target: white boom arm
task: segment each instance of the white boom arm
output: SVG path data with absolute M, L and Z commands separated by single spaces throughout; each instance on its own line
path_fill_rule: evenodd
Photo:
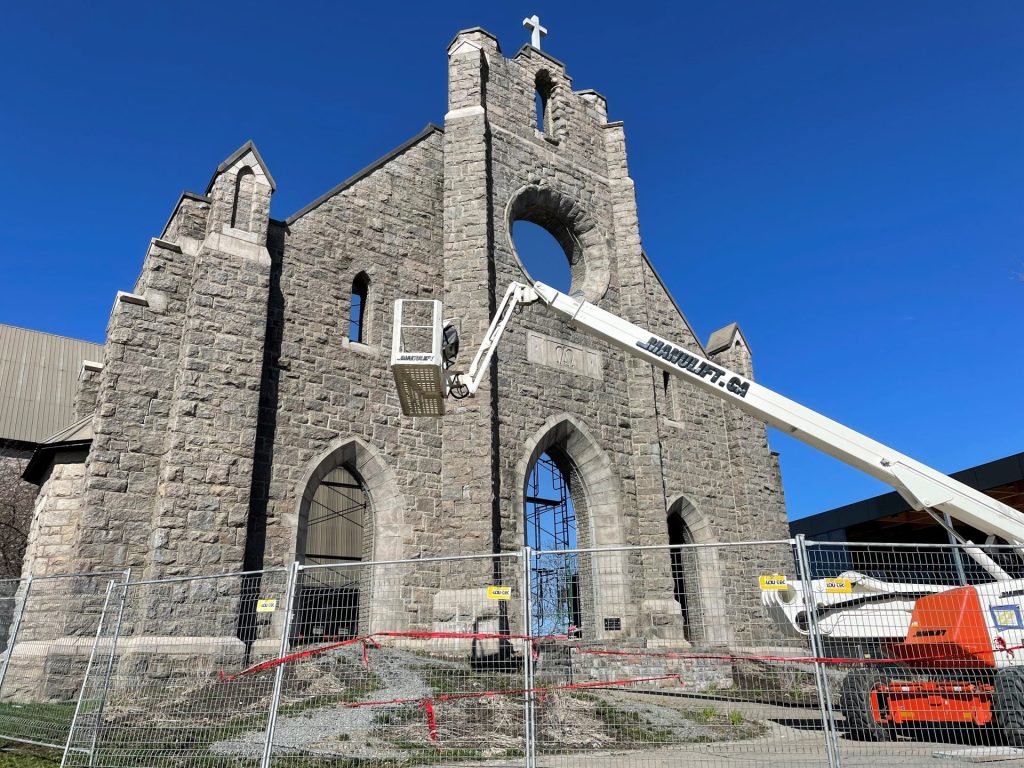
M 454 382 L 475 392 L 504 329 L 517 306 L 539 300 L 574 327 L 681 378 L 703 390 L 729 402 L 754 417 L 894 487 L 916 510 L 938 511 L 1015 545 L 1024 545 L 1024 519 L 1018 511 L 974 489 L 799 404 L 590 303 L 569 296 L 541 283 L 531 286 L 515 283 L 509 286 L 467 376 L 457 375 Z M 1009 578 L 1003 570 L 978 548 L 968 552 L 997 579 Z

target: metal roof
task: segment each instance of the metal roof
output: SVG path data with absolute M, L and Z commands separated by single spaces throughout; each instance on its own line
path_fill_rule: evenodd
M 863 524 L 910 511 L 912 507 L 896 491 L 866 499 L 827 511 L 790 521 L 790 533 L 794 535 L 802 533 L 809 537 L 819 537 L 837 530 Z M 1024 451 L 954 473 L 951 477 L 971 487 L 981 491 L 1010 506 L 1024 510 Z
M 0 439 L 24 441 L 38 443 L 67 426 L 75 419 L 73 407 L 81 363 L 86 360 L 102 362 L 103 345 L 0 324 Z

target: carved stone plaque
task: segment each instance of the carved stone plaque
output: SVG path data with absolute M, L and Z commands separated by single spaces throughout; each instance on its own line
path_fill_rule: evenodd
M 599 353 L 532 331 L 527 331 L 527 357 L 530 362 L 570 372 L 598 380 L 602 380 L 602 357 Z

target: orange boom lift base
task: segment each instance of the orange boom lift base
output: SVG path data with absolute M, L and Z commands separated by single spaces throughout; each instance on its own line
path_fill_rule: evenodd
M 995 663 L 991 640 L 977 592 L 970 586 L 921 597 L 915 605 L 907 638 L 890 649 L 891 657 L 903 660 L 910 666 L 939 670 L 944 668 L 994 670 Z M 875 721 L 881 724 L 932 723 L 968 723 L 986 725 L 992 722 L 992 699 L 994 685 L 972 681 L 928 681 L 898 680 L 898 674 L 890 683 L 877 685 L 871 691 L 871 707 Z

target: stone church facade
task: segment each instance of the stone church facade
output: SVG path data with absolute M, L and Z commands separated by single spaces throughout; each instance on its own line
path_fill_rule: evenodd
M 460 325 L 464 356 L 471 356 L 506 285 L 527 278 L 511 237 L 512 222 L 526 220 L 546 228 L 566 250 L 574 290 L 606 309 L 752 377 L 750 350 L 737 325 L 720 330 L 706 347 L 698 341 L 642 249 L 622 123 L 608 122 L 606 100 L 596 91 L 574 91 L 563 64 L 529 45 L 507 59 L 490 33 L 474 28 L 459 33 L 448 49 L 448 107 L 443 127 L 432 126 L 283 221 L 268 216 L 276 181 L 254 145 L 248 142 L 217 168 L 204 194 L 185 193 L 146 253 L 133 291 L 118 294 L 110 317 L 102 367 L 83 370 L 76 407 L 79 421 L 33 460 L 29 473 L 41 487 L 25 563 L 26 575 L 122 568 L 146 578 L 259 569 L 302 561 L 391 560 L 519 550 L 525 543 L 524 510 L 527 476 L 540 456 L 549 455 L 569 483 L 580 548 L 722 542 L 789 537 L 778 468 L 761 423 L 615 349 L 581 334 L 534 304 L 515 318 L 476 397 L 450 403 L 444 419 L 403 417 L 389 368 L 392 304 L 398 298 L 440 299 Z M 593 583 L 583 630 L 671 635 L 681 613 L 672 591 L 671 563 L 664 551 L 625 554 L 614 601 Z M 358 534 L 313 532 L 309 525 L 326 487 L 359 499 Z M 604 605 L 628 603 L 638 625 L 602 624 Z M 764 566 L 752 552 L 746 580 Z M 707 582 L 722 585 L 733 577 L 723 571 Z M 433 594 L 467 585 L 433 584 Z M 364 607 L 381 598 L 363 590 Z

